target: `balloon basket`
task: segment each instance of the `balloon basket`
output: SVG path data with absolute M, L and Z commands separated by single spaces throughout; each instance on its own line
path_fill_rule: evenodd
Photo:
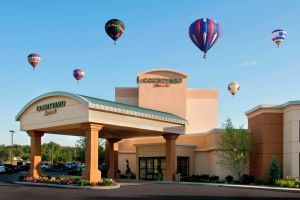
M 206 53 L 205 55 L 204 53 L 203 58 L 206 59 L 207 57 Z

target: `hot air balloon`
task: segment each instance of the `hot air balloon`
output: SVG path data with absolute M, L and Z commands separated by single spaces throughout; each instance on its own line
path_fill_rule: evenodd
M 228 85 L 228 91 L 234 96 L 237 91 L 239 91 L 240 87 L 239 83 L 237 82 L 230 82 Z
M 77 81 L 79 84 L 79 80 L 81 80 L 84 76 L 84 71 L 80 69 L 76 69 L 73 71 L 73 75 L 74 77 Z
M 28 55 L 28 58 L 27 56 L 28 61 L 31 65 L 33 68 L 34 70 L 36 66 L 40 63 L 41 59 L 40 55 L 35 53 L 31 53 L 33 54 Z
M 202 51 L 204 52 L 204 59 L 206 58 L 206 54 L 209 49 L 215 44 L 220 36 L 221 29 L 220 28 L 219 24 L 214 20 L 207 18 L 201 18 L 192 23 L 189 28 L 189 34 L 190 38 L 195 45 Z
M 117 19 L 112 19 L 108 21 L 107 21 L 105 25 L 105 30 L 109 37 L 114 40 L 114 44 L 116 44 L 116 42 L 121 36 L 125 29 L 124 23 L 121 20 Z
M 272 34 L 272 39 L 277 45 L 278 48 L 279 46 L 282 42 L 283 42 L 287 35 L 287 32 L 285 30 L 281 29 L 277 29 L 273 31 Z

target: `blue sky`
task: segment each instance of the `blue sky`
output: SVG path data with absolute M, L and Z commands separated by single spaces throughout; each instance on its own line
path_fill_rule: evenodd
M 279 104 L 292 100 L 300 100 L 299 84 L 300 64 L 300 43 L 298 37 L 300 30 L 299 22 L 300 16 L 300 1 L 293 0 L 281 1 L 242 1 L 158 0 L 82 1 L 77 0 L 27 1 L 1 1 L 0 12 L 0 41 L 1 79 L 0 144 L 10 144 L 9 129 L 16 129 L 15 142 L 19 144 L 30 144 L 27 134 L 19 131 L 19 123 L 14 120 L 15 116 L 26 103 L 38 95 L 51 91 L 65 91 L 114 100 L 114 87 L 119 86 L 134 87 L 137 73 L 154 68 L 170 68 L 187 73 L 191 76 L 187 85 L 191 88 L 217 88 L 219 92 L 219 126 L 229 116 L 236 125 L 247 125 L 246 111 L 260 104 L 267 103 Z M 218 21 L 222 29 L 221 37 L 214 47 L 208 52 L 208 58 L 203 61 L 203 55 L 190 40 L 188 33 L 189 25 L 195 20 L 204 17 L 212 18 Z M 125 32 L 115 47 L 104 31 L 104 25 L 110 18 L 118 18 L 125 22 Z M 279 49 L 272 41 L 270 33 L 277 28 L 287 29 L 288 36 Z M 74 145 L 76 137 L 62 137 L 45 135 L 42 142 L 54 141 L 64 145 Z M 27 61 L 27 55 L 33 52 L 41 54 L 42 58 L 41 63 L 34 72 Z M 238 81 L 241 87 L 240 92 L 233 98 L 227 91 L 227 84 L 231 81 Z M 76 68 L 82 68 L 86 74 L 80 84 L 76 84 L 71 72 Z

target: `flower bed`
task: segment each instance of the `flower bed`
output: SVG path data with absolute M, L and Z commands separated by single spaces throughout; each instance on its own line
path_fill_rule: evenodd
M 112 180 L 113 179 L 108 179 L 104 178 L 102 179 L 98 182 L 94 184 L 86 180 L 82 180 L 81 178 L 77 177 L 55 177 L 43 176 L 41 177 L 34 177 L 36 178 L 30 177 L 20 177 L 20 181 L 32 183 L 37 183 L 54 184 L 63 185 L 82 186 L 117 186 L 117 183 Z
M 296 177 L 291 176 L 287 176 L 283 179 L 279 179 L 275 181 L 275 185 L 277 186 L 291 188 L 300 188 L 300 182 L 298 178 Z

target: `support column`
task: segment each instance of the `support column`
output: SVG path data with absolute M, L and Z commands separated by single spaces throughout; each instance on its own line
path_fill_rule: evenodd
M 85 150 L 85 170 L 84 170 L 82 175 L 84 180 L 86 180 L 92 183 L 97 183 L 101 178 L 101 173 L 99 169 L 98 168 L 98 145 L 99 141 L 98 136 L 99 138 L 99 132 L 102 128 L 103 126 L 98 124 L 88 123 L 86 124 L 82 124 L 82 129 L 84 130 L 85 140 L 86 149 Z
M 166 141 L 166 146 L 165 144 L 166 152 L 166 167 L 165 171 L 163 175 L 163 179 L 166 181 L 171 181 L 175 180 L 176 168 L 176 140 L 178 137 L 178 135 L 174 134 L 164 134 L 163 136 Z
M 31 147 L 30 145 L 31 150 L 30 163 L 30 167 L 29 176 L 32 177 L 38 177 L 42 175 L 41 164 L 41 138 L 44 134 L 45 133 L 40 131 L 36 131 L 32 130 L 34 131 L 27 131 L 27 132 L 31 139 Z
M 117 168 L 116 163 L 116 159 L 117 159 L 115 155 L 114 147 L 115 143 L 119 142 L 122 139 L 116 138 L 107 138 L 107 147 L 106 151 L 108 151 L 108 155 L 109 167 L 107 173 L 107 177 L 110 178 L 115 178 L 115 173 Z

